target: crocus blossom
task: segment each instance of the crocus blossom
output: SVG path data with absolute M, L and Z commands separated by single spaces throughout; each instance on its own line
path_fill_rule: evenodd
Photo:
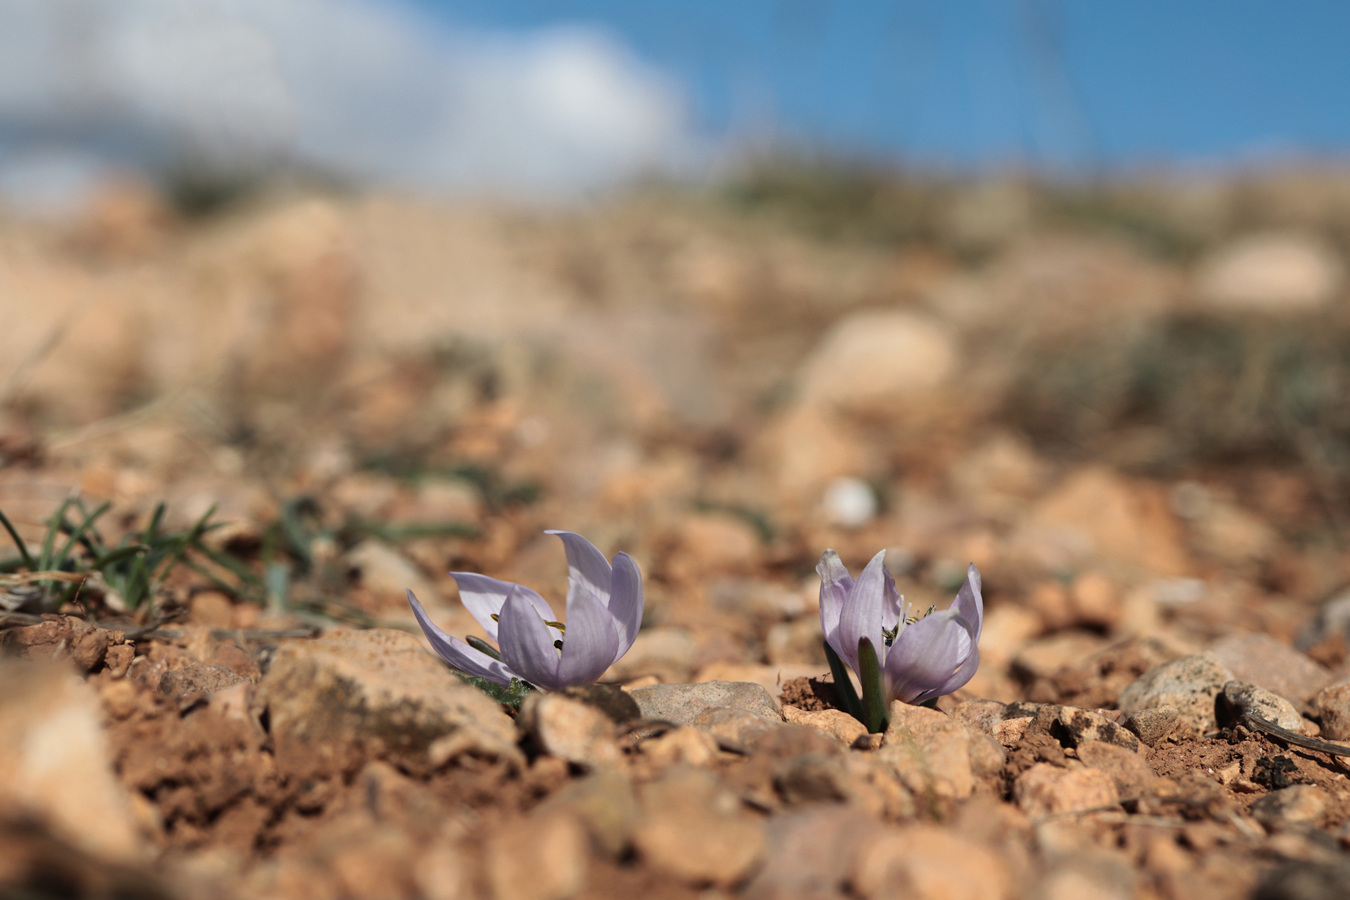
M 596 547 L 578 533 L 550 530 L 562 540 L 570 568 L 565 622 L 560 622 L 546 600 L 530 588 L 473 573 L 451 572 L 458 585 L 463 604 L 500 648 L 498 659 L 446 633 L 431 622 L 417 598 L 408 590 L 408 600 L 420 625 L 436 652 L 456 669 L 506 685 L 514 678 L 548 690 L 594 682 L 631 647 L 642 621 L 644 601 L 640 570 L 627 553 L 617 553 L 610 564 Z
M 982 628 L 983 609 L 980 574 L 973 564 L 968 567 L 967 577 L 949 609 L 916 618 L 897 591 L 894 579 L 884 565 L 884 550 L 875 555 L 855 581 L 834 550 L 826 550 L 816 567 L 821 579 L 820 608 L 822 627 L 830 648 L 860 676 L 859 640 L 867 637 L 878 654 L 888 699 L 919 705 L 957 690 L 972 678 L 979 664 L 978 643 Z

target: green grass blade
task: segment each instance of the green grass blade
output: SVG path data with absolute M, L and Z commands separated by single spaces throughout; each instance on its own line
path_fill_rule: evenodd
M 44 540 L 37 571 L 50 571 L 53 552 L 57 535 L 62 532 L 66 512 L 73 503 L 72 498 L 67 498 L 49 520 L 49 526 Z
M 147 545 L 136 543 L 122 546 L 107 552 L 90 563 L 89 568 L 100 571 L 104 571 L 119 563 L 135 555 L 146 552 L 150 549 Z
M 166 510 L 166 504 L 162 501 L 157 504 L 151 519 L 144 532 L 142 538 L 142 542 L 153 545 L 157 536 L 158 530 Z
M 206 545 L 203 545 L 197 549 L 214 564 L 223 568 L 235 575 L 243 583 L 252 587 L 257 587 L 261 585 L 261 578 L 245 566 L 243 562 L 228 553 Z
M 0 522 L 10 535 L 18 550 L 23 563 L 28 569 L 36 571 L 34 561 L 27 548 L 25 543 L 18 534 L 15 528 L 7 517 L 0 510 Z
M 861 722 L 866 722 L 863 708 L 854 688 L 846 665 L 826 640 L 823 647 L 829 663 L 837 697 L 847 713 Z
M 858 656 L 863 697 L 864 723 L 870 733 L 880 733 L 887 728 L 887 700 L 882 670 L 876 650 L 869 638 L 863 636 L 859 641 Z
M 78 508 L 84 513 L 84 519 L 79 525 L 70 530 L 69 537 L 51 563 L 54 568 L 61 568 L 76 544 L 81 544 L 92 553 L 96 552 L 91 541 L 84 540 L 86 533 L 90 532 L 96 520 L 111 508 L 111 502 L 104 502 L 92 514 L 85 511 L 82 503 L 78 504 Z

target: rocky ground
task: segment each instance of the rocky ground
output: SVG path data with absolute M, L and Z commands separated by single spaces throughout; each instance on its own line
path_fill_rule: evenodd
M 1350 180 L 1334 172 L 1053 191 L 1017 181 L 942 185 L 805 169 L 769 172 L 709 195 L 652 191 L 583 210 L 524 211 L 388 197 L 276 193 L 191 217 L 137 184 L 111 185 L 75 222 L 0 219 L 0 506 L 36 560 L 10 559 L 0 576 L 0 881 L 7 896 L 562 899 L 575 897 L 1332 898 L 1350 893 L 1350 758 L 1330 752 L 1350 736 L 1350 554 L 1346 547 L 1350 465 Z M 647 615 L 636 643 L 595 688 L 528 696 L 517 709 L 462 681 L 431 654 L 402 597 L 410 587 L 451 634 L 481 634 L 444 573 L 466 569 L 530 585 L 557 602 L 566 590 L 566 562 L 545 528 L 568 528 L 637 559 L 646 579 Z M 946 606 L 971 560 L 983 571 L 986 615 L 978 675 L 935 710 L 894 704 L 886 733 L 874 736 L 836 707 L 821 644 L 814 564 L 830 547 L 855 571 L 880 548 L 914 606 Z M 209 511 L 219 525 L 137 582 L 81 544 L 38 576 L 49 519 L 68 497 L 109 506 L 95 526 L 104 540 L 186 533 Z

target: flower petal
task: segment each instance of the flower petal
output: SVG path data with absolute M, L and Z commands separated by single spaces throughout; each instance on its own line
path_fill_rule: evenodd
M 446 633 L 432 622 L 412 591 L 408 589 L 407 597 L 415 616 L 425 635 L 437 654 L 448 663 L 466 674 L 479 676 L 504 685 L 509 684 L 512 677 L 519 677 L 503 663 L 471 647 L 462 641 Z
M 911 702 L 920 703 L 949 694 L 959 689 L 969 682 L 976 672 L 980 662 L 980 656 L 977 645 L 972 649 L 970 654 L 962 664 L 942 686 L 930 692 L 926 696 L 921 695 Z
M 827 549 L 820 558 L 816 570 L 821 580 L 819 600 L 822 630 L 831 647 L 843 658 L 849 658 L 842 653 L 842 642 L 835 643 L 842 609 L 854 585 L 854 580 L 834 549 Z M 853 648 L 856 655 L 856 641 L 853 641 Z
M 887 590 L 895 591 L 893 579 L 884 564 L 884 549 L 874 556 L 857 579 L 842 606 L 836 636 L 839 645 L 832 644 L 841 657 L 847 661 L 855 672 L 859 672 L 857 651 L 859 639 L 866 637 L 876 646 L 881 657 L 886 651 L 882 629 Z
M 554 645 L 554 635 L 518 585 L 505 598 L 500 616 L 498 642 L 505 663 L 527 681 L 541 688 L 553 689 L 559 686 L 558 676 L 559 654 Z
M 611 589 L 608 604 L 608 609 L 618 636 L 618 645 L 612 662 L 623 656 L 631 646 L 640 628 L 644 611 L 644 593 L 640 570 L 634 560 L 627 553 L 619 552 L 613 559 Z M 569 625 L 572 613 L 569 607 Z
M 889 650 L 885 663 L 890 696 L 908 703 L 922 696 L 940 696 L 936 692 L 952 681 L 964 667 L 975 650 L 973 628 L 956 612 L 948 610 L 932 614 L 903 629 Z
M 617 656 L 620 641 L 611 614 L 601 601 L 587 590 L 580 590 L 568 602 L 566 623 L 567 627 L 556 678 L 557 686 L 592 683 L 606 671 Z
M 546 530 L 546 534 L 557 535 L 563 542 L 569 566 L 569 580 L 567 604 L 569 610 L 575 594 L 587 591 L 606 605 L 611 592 L 612 571 L 610 564 L 596 547 L 580 534 L 559 530 Z
M 973 563 L 968 566 L 967 579 L 963 584 L 949 609 L 958 613 L 973 626 L 974 639 L 978 644 L 982 631 L 983 608 L 982 593 L 982 579 L 978 570 Z
M 505 599 L 514 590 L 520 590 L 544 619 L 551 621 L 557 620 L 549 604 L 537 593 L 526 587 L 474 573 L 460 572 L 448 573 L 457 583 L 462 604 L 479 623 L 492 640 L 498 641 L 498 623 L 492 616 L 500 616 Z

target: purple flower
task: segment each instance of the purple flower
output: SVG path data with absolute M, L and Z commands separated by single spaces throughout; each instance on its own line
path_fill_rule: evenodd
M 965 581 L 949 609 L 916 618 L 897 591 L 893 577 L 884 565 L 885 550 L 875 555 L 855 582 L 833 549 L 825 551 L 816 568 L 821 578 L 820 605 L 822 627 L 830 648 L 857 673 L 861 674 L 858 656 L 860 638 L 869 638 L 881 663 L 887 698 L 917 705 L 955 691 L 971 679 L 979 665 L 978 643 L 982 628 L 983 609 L 980 572 L 971 564 Z
M 500 660 L 451 636 L 432 623 L 411 590 L 407 596 L 417 620 L 436 652 L 456 669 L 505 685 L 515 678 L 549 690 L 594 682 L 631 647 L 640 626 L 645 604 L 640 571 L 628 553 L 617 553 L 612 564 L 583 536 L 567 531 L 549 530 L 563 541 L 569 565 L 569 583 L 566 601 L 566 623 L 560 622 L 545 599 L 530 588 L 472 573 L 450 572 L 458 584 L 463 604 L 500 648 Z

